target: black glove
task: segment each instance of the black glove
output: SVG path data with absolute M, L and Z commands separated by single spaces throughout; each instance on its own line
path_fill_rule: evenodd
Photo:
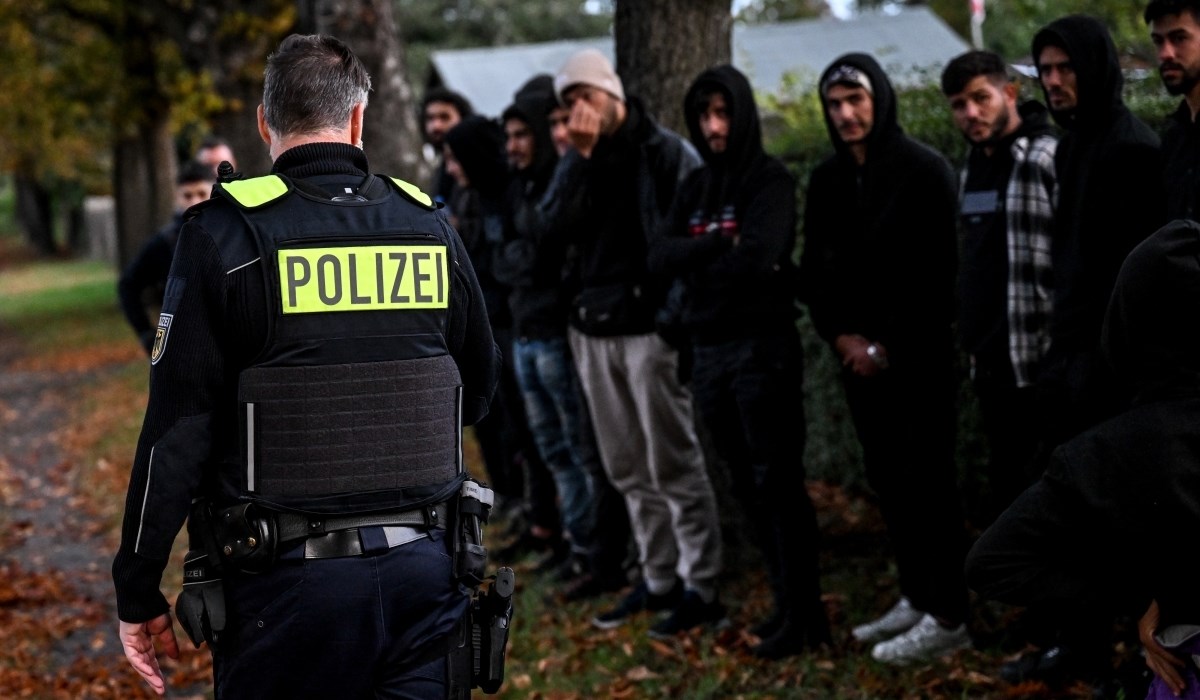
M 209 562 L 207 554 L 200 550 L 190 550 L 185 557 L 183 589 L 176 601 L 176 617 L 196 648 L 203 642 L 208 642 L 211 647 L 218 643 L 226 625 L 225 602 L 223 583 L 219 575 Z

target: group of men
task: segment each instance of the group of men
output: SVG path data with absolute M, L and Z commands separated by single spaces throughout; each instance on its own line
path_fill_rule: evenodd
M 775 607 L 754 629 L 754 655 L 775 660 L 831 643 L 818 570 L 819 530 L 803 467 L 802 351 L 796 323 L 802 303 L 842 367 L 841 380 L 897 562 L 899 601 L 879 618 L 852 628 L 878 661 L 903 665 L 970 647 L 968 586 L 1047 618 L 1046 648 L 1009 665 L 1006 678 L 1035 678 L 1071 657 L 1079 673 L 1099 670 L 1113 616 L 1136 608 L 1152 668 L 1173 693 L 1197 685 L 1171 646 L 1195 645 L 1189 575 L 1159 533 L 1195 524 L 1196 445 L 1179 413 L 1200 409 L 1189 319 L 1168 310 L 1181 294 L 1200 290 L 1200 227 L 1188 221 L 1197 202 L 1195 112 L 1200 105 L 1200 2 L 1153 0 L 1146 12 L 1168 90 L 1185 97 L 1162 152 L 1156 135 L 1123 105 L 1117 52 L 1105 25 L 1087 16 L 1062 17 L 1035 34 L 1032 51 L 1048 106 L 1022 102 L 1002 58 L 973 50 L 946 65 L 941 86 L 971 152 L 958 179 L 945 157 L 903 133 L 894 86 L 875 58 L 852 52 L 833 60 L 817 82 L 833 153 L 813 171 L 804 202 L 804 253 L 796 266 L 795 179 L 766 151 L 749 81 L 727 64 L 697 75 L 683 102 L 689 140 L 658 125 L 600 52 L 585 50 L 523 86 L 498 122 L 471 114 L 468 102 L 426 100 L 427 135 L 442 148 L 446 177 L 434 185 L 449 211 L 408 183 L 371 175 L 359 141 L 370 80 L 355 55 L 332 37 L 289 37 L 269 59 L 259 127 L 275 161 L 272 176 L 217 186 L 220 196 L 188 210 L 153 341 L 150 404 L 133 469 L 120 549 L 114 567 L 123 645 L 136 670 L 163 693 L 154 642 L 177 651 L 159 581 L 173 540 L 187 515 L 193 545 L 228 542 L 193 558 L 178 612 L 215 650 L 218 697 L 329 692 L 423 698 L 470 689 L 442 659 L 464 640 L 459 622 L 467 611 L 461 517 L 486 511 L 465 502 L 459 428 L 503 410 L 499 441 L 519 442 L 543 495 L 542 537 L 563 537 L 580 597 L 631 588 L 592 622 L 605 630 L 652 611 L 651 637 L 728 624 L 720 595 L 722 523 L 693 417 L 698 412 L 764 557 Z M 995 524 L 969 549 L 955 473 L 956 346 L 967 352 L 988 438 Z M 1126 501 L 1142 469 L 1156 469 L 1167 486 Z M 501 407 L 492 392 L 510 370 L 519 400 Z M 1150 542 L 1166 575 L 1138 567 Z M 637 576 L 626 579 L 624 551 L 632 535 Z M 1099 561 L 1106 550 L 1122 558 L 1115 576 Z M 222 561 L 221 580 L 196 562 Z M 1137 455 L 1155 437 L 1153 465 Z
M 1035 33 L 1031 51 L 1048 107 L 1018 100 L 1018 89 L 999 55 L 973 50 L 948 62 L 941 83 L 957 125 L 971 147 L 957 184 L 944 158 L 906 137 L 898 126 L 892 89 L 874 60 L 854 53 L 838 59 L 821 75 L 821 96 L 836 154 L 815 169 L 807 192 L 801 284 L 815 327 L 842 361 L 845 392 L 862 447 L 868 481 L 877 494 L 896 558 L 901 599 L 879 619 L 853 629 L 855 639 L 878 640 L 871 653 L 878 660 L 906 663 L 971 645 L 966 629 L 968 591 L 1028 607 L 1030 642 L 1039 647 L 1000 669 L 1005 680 L 1088 681 L 1115 697 L 1112 663 L 1113 622 L 1121 615 L 1144 616 L 1140 636 L 1162 685 L 1177 693 L 1196 679 L 1182 652 L 1166 652 L 1161 630 L 1176 647 L 1194 649 L 1192 609 L 1177 591 L 1187 572 L 1145 573 L 1171 556 L 1139 547 L 1168 525 L 1197 522 L 1194 481 L 1200 461 L 1187 425 L 1162 414 L 1186 410 L 1197 389 L 1185 348 L 1190 334 L 1156 308 L 1195 288 L 1196 233 L 1191 219 L 1197 196 L 1194 106 L 1200 107 L 1200 2 L 1153 0 L 1145 11 L 1167 91 L 1185 97 L 1160 149 L 1159 136 L 1125 107 L 1118 53 L 1104 23 L 1079 14 L 1058 19 Z M 954 320 L 967 357 L 989 451 L 987 530 L 972 549 L 964 578 L 966 546 L 954 466 Z M 1136 495 L 1134 485 L 1151 474 L 1166 484 Z M 1162 448 L 1138 460 L 1138 440 Z
M 816 561 L 818 532 L 801 464 L 804 417 L 799 401 L 803 363 L 795 327 L 798 298 L 843 366 L 843 386 L 896 558 L 900 597 L 891 610 L 851 631 L 881 661 L 904 664 L 970 646 L 968 588 L 963 569 L 968 547 L 955 466 L 956 351 L 966 351 L 989 452 L 988 499 L 979 525 L 988 525 L 1040 477 L 1056 447 L 1128 408 L 1134 393 L 1104 357 L 1100 336 L 1119 271 L 1129 252 L 1170 219 L 1189 218 L 1197 195 L 1191 101 L 1185 100 L 1162 150 L 1158 136 L 1124 106 L 1117 50 L 1102 22 L 1075 15 L 1052 22 L 1033 37 L 1033 55 L 1046 103 L 1019 100 L 1019 87 L 1001 56 L 971 51 L 946 65 L 941 88 L 971 151 L 958 178 L 944 156 L 903 134 L 893 87 L 880 65 L 866 54 L 845 54 L 823 71 L 818 84 L 834 154 L 814 170 L 804 203 L 804 250 L 799 269 L 792 263 L 794 182 L 782 164 L 763 153 L 757 113 L 746 77 L 728 65 L 698 75 L 683 105 L 695 162 L 684 139 L 654 126 L 598 54 L 578 54 L 555 76 L 557 96 L 543 107 L 565 121 L 555 173 L 528 199 L 546 233 L 529 241 L 538 251 L 563 244 L 573 265 L 563 276 L 569 348 L 594 425 L 604 474 L 624 497 L 639 554 L 639 585 L 594 623 L 608 627 L 641 610 L 672 610 L 650 629 L 654 635 L 725 620 L 715 589 L 714 518 L 699 541 L 680 522 L 675 483 L 663 479 L 664 464 L 692 466 L 683 482 L 700 510 L 710 507 L 686 412 L 693 401 L 765 554 L 775 609 L 754 631 L 762 640 L 754 653 L 776 659 L 829 641 Z M 1103 677 L 1113 618 L 1078 603 L 1029 598 L 1036 650 L 1004 668 L 1009 681 Z M 1155 0 L 1146 12 L 1168 90 L 1200 103 L 1195 3 Z M 673 370 L 653 372 L 647 362 L 658 354 Z M 690 391 L 671 410 L 661 396 Z M 680 425 L 684 441 L 660 452 Z

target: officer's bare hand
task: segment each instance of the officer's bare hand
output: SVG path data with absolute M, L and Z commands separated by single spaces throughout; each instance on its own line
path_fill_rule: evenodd
M 1140 620 L 1138 626 L 1139 638 L 1145 651 L 1145 660 L 1147 665 L 1167 686 L 1174 695 L 1179 696 L 1186 686 L 1180 671 L 1184 667 L 1185 662 L 1160 645 L 1154 637 L 1159 623 L 1159 610 L 1157 601 L 1152 601 L 1147 611 Z
M 167 656 L 173 659 L 179 659 L 179 649 L 169 613 L 166 613 L 144 623 L 130 623 L 120 620 L 119 635 L 126 657 L 131 665 L 146 681 L 157 694 L 161 695 L 165 694 L 165 680 L 161 671 L 155 649 L 156 642 Z
M 584 99 L 577 99 L 572 106 L 567 125 L 569 137 L 574 148 L 585 158 L 590 158 L 592 152 L 599 139 L 601 131 L 601 113 Z

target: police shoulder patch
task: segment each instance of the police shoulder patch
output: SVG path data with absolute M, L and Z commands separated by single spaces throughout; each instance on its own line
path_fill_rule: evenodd
M 254 209 L 267 205 L 283 196 L 291 191 L 290 184 L 278 175 L 269 175 L 243 180 L 238 180 L 218 185 L 215 190 L 227 196 L 240 206 L 246 209 Z
M 408 182 L 392 176 L 390 179 L 407 198 L 425 208 L 432 209 L 436 208 L 432 199 L 425 193 L 416 186 Z
M 152 365 L 157 364 L 165 352 L 169 337 L 169 333 L 173 319 L 173 314 L 167 313 L 160 313 L 150 357 Z

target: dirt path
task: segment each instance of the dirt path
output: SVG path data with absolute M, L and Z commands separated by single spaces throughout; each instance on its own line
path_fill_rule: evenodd
M 0 329 L 0 603 L 0 697 L 69 698 L 123 698 L 152 696 L 125 664 L 117 633 L 115 602 L 109 570 L 116 539 L 107 520 L 99 514 L 80 465 L 73 462 L 64 446 L 73 404 L 82 387 L 115 370 L 112 366 L 83 371 L 46 371 L 23 369 L 21 347 Z M 203 697 L 203 688 L 176 688 L 169 697 Z

